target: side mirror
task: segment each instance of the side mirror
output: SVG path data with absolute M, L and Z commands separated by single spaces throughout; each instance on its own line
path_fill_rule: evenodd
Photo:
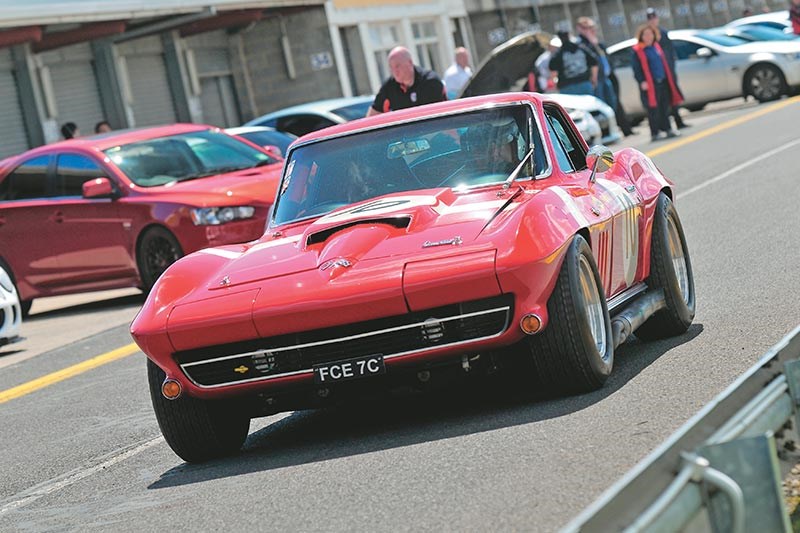
M 711 58 L 714 54 L 714 52 L 710 49 L 706 47 L 700 47 L 696 52 L 696 56 L 699 58 L 707 59 Z
M 266 144 L 268 145 L 264 145 L 261 147 L 272 155 L 278 156 L 279 158 L 283 158 L 283 154 L 281 149 L 277 146 L 276 145 Z
M 591 147 L 586 156 L 586 161 L 587 167 L 591 169 L 590 182 L 594 183 L 596 180 L 596 173 L 603 173 L 610 169 L 614 162 L 614 157 L 612 151 L 608 148 L 602 145 L 596 145 Z
M 99 177 L 94 179 L 84 182 L 82 186 L 82 193 L 84 198 L 112 198 L 116 196 L 114 186 L 108 177 Z

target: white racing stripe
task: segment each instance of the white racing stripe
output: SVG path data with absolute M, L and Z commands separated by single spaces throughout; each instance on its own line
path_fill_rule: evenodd
M 675 199 L 679 199 L 685 197 L 706 187 L 732 176 L 748 167 L 760 162 L 788 149 L 800 144 L 800 139 L 797 139 L 765 153 L 759 156 L 749 160 L 705 181 L 689 189 L 678 194 Z

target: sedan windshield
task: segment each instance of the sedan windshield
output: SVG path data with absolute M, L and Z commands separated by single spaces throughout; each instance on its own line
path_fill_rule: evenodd
M 516 105 L 417 121 L 386 128 L 326 139 L 297 147 L 290 154 L 276 204 L 274 220 L 277 224 L 323 215 L 340 207 L 389 194 L 443 187 L 450 187 L 460 190 L 483 185 L 502 183 L 525 157 L 531 147 L 530 134 L 532 114 L 529 106 Z M 538 134 L 533 138 L 535 170 L 531 172 L 530 164 L 523 167 L 520 178 L 545 172 L 546 160 Z
M 709 32 L 696 33 L 696 37 L 709 41 L 718 45 L 727 47 L 738 46 L 742 44 L 746 44 L 748 41 L 738 37 L 714 34 Z
M 214 130 L 204 130 L 157 138 L 106 149 L 105 154 L 135 184 L 142 187 L 150 187 L 162 185 L 172 182 L 200 178 L 260 166 L 274 162 L 272 158 L 249 145 L 222 132 Z

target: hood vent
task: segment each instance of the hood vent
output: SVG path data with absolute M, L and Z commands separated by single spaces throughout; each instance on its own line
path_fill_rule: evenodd
M 309 234 L 306 240 L 306 247 L 324 242 L 334 234 L 345 229 L 358 225 L 364 225 L 383 224 L 390 225 L 399 229 L 405 229 L 410 225 L 411 219 L 410 215 L 400 217 L 392 217 L 369 219 L 363 219 L 357 220 L 327 228 L 313 233 Z

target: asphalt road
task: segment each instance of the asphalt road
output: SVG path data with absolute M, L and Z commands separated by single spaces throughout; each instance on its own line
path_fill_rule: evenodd
M 132 290 L 115 293 L 35 302 L 31 319 L 22 326 L 26 341 L 0 349 L 0 531 L 122 531 L 248 529 L 263 531 L 417 531 L 558 530 L 750 366 L 800 321 L 800 289 L 796 269 L 800 239 L 800 199 L 796 163 L 800 101 L 788 100 L 766 105 L 744 104 L 739 99 L 686 117 L 693 126 L 676 141 L 651 144 L 646 131 L 624 141 L 652 154 L 657 165 L 677 183 L 677 204 L 691 252 L 698 299 L 696 322 L 684 336 L 653 343 L 628 342 L 618 350 L 615 372 L 604 389 L 584 396 L 528 401 L 483 381 L 424 395 L 407 395 L 350 406 L 278 415 L 254 421 L 242 454 L 198 467 L 184 464 L 163 441 L 150 406 L 143 354 L 135 353 L 3 402 L 3 392 L 131 343 L 126 327 L 143 299 Z

